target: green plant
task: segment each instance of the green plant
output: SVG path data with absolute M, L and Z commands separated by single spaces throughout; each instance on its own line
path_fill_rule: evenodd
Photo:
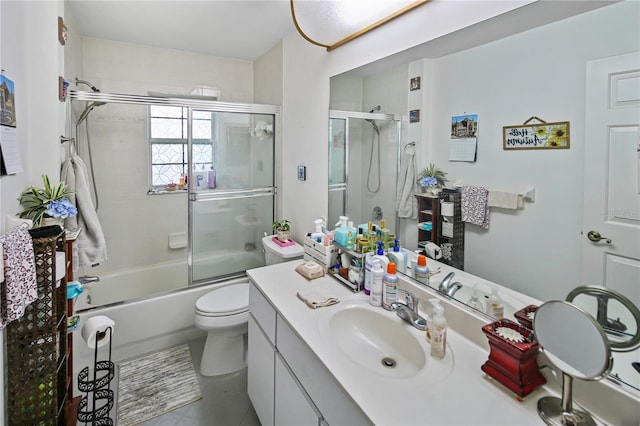
M 274 232 L 281 231 L 290 231 L 290 224 L 291 222 L 286 219 L 283 219 L 279 221 L 273 222 L 272 227 L 272 228 Z
M 418 184 L 423 187 L 430 187 L 438 185 L 442 187 L 445 183 L 449 181 L 446 177 L 447 173 L 433 164 L 434 163 L 430 163 L 429 167 L 426 168 L 421 172 L 417 181 Z
M 43 216 L 60 217 L 64 218 L 77 214 L 75 207 L 69 202 L 68 197 L 75 192 L 70 191 L 65 183 L 61 182 L 54 186 L 51 185 L 48 175 L 42 175 L 44 188 L 39 188 L 32 186 L 23 191 L 18 200 L 24 210 L 19 213 L 19 217 L 24 218 L 32 219 L 35 226 L 39 226 L 42 220 Z

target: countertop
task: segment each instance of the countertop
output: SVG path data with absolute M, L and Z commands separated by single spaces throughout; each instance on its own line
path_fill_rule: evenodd
M 329 276 L 309 281 L 293 270 L 303 261 L 293 261 L 249 270 L 248 275 L 260 290 L 301 339 L 305 342 L 374 424 L 387 425 L 435 424 L 440 425 L 539 425 L 543 423 L 537 412 L 537 402 L 539 398 L 553 394 L 545 387 L 539 388 L 521 401 L 511 392 L 482 372 L 481 366 L 488 358 L 488 350 L 450 327 L 447 336 L 447 355 L 442 361 L 429 356 L 429 346 L 423 333 L 398 318 L 396 314 L 379 309 L 398 321 L 415 335 L 426 351 L 427 368 L 415 377 L 401 379 L 373 374 L 347 357 L 338 348 L 331 346 L 320 330 L 319 322 L 332 311 L 343 308 L 352 298 L 365 297 L 363 293 L 355 293 Z M 323 287 L 342 300 L 338 304 L 313 310 L 296 297 L 296 292 L 310 286 Z M 442 373 L 452 362 L 454 366 L 449 375 Z M 442 367 L 428 371 L 432 367 Z

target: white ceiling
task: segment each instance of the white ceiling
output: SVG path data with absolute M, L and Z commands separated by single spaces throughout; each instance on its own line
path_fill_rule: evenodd
M 144 45 L 190 51 L 222 57 L 255 60 L 268 51 L 288 34 L 295 31 L 292 19 L 288 0 L 259 0 L 255 1 L 243 0 L 209 1 L 175 0 L 170 1 L 158 0 L 153 1 L 145 0 L 68 0 L 66 4 L 71 13 L 75 17 L 79 32 L 85 36 Z

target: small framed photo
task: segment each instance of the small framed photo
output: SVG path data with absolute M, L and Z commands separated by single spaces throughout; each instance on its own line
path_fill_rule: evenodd
M 418 76 L 410 79 L 410 91 L 419 90 L 421 87 L 421 78 L 422 77 Z
M 298 180 L 305 181 L 306 179 L 306 166 L 298 166 L 297 169 L 297 174 Z
M 411 110 L 409 114 L 409 119 L 410 123 L 415 123 L 420 121 L 420 110 Z

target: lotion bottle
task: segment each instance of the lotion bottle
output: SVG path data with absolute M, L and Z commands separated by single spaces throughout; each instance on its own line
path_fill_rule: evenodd
M 433 313 L 426 331 L 431 337 L 431 342 L 430 355 L 435 358 L 442 359 L 446 353 L 446 346 L 447 324 L 444 314 L 444 309 L 440 304 L 439 299 L 429 299 L 433 306 Z
M 370 292 L 370 304 L 374 306 L 382 306 L 383 281 L 385 274 L 380 261 L 376 260 L 372 269 L 372 280 Z
M 384 276 L 383 283 L 383 297 L 382 304 L 384 309 L 388 310 L 392 310 L 391 304 L 397 301 L 398 285 L 399 279 L 396 273 L 396 266 L 394 262 L 390 262 L 387 266 L 387 272 Z

